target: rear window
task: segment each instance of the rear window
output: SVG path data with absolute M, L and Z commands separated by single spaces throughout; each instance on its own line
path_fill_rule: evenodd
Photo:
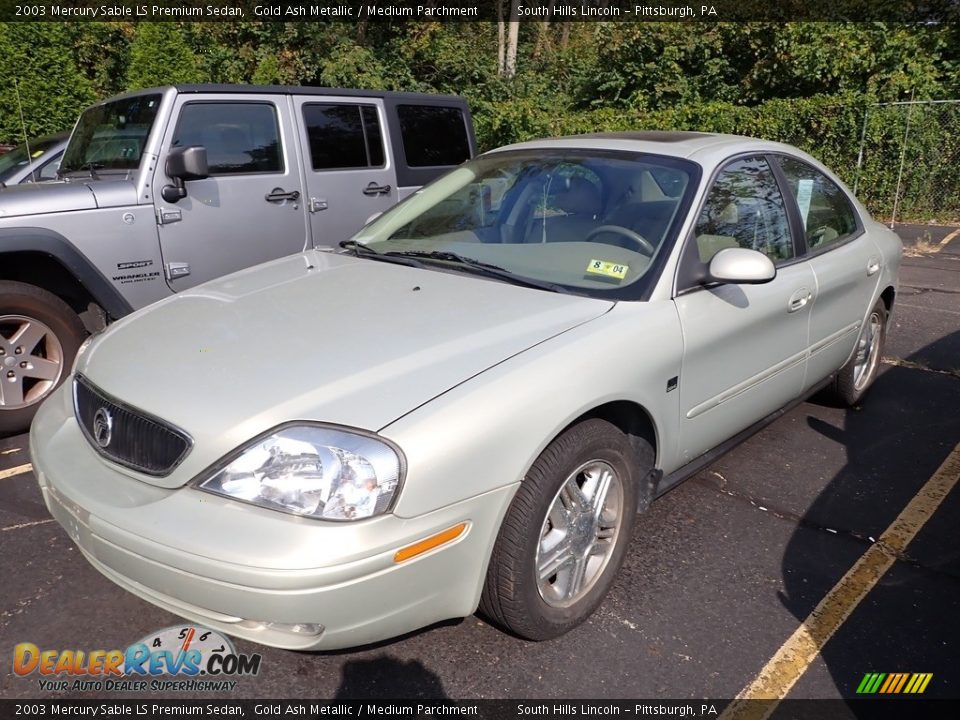
M 311 103 L 303 106 L 303 116 L 308 138 L 312 169 L 316 171 L 376 167 L 384 166 L 384 152 L 378 110 L 374 105 Z
M 470 149 L 465 119 L 461 108 L 424 105 L 398 105 L 397 110 L 405 156 L 408 167 L 426 167 L 458 165 L 470 158 Z

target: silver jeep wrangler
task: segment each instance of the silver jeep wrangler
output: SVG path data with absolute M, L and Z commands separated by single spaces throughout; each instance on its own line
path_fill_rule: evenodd
M 74 357 L 86 335 L 139 308 L 207 280 L 311 247 L 335 246 L 375 216 L 443 172 L 475 155 L 472 121 L 464 99 L 450 96 L 294 87 L 193 85 L 143 90 L 115 97 L 88 108 L 79 118 L 60 165 L 60 182 L 12 187 L 0 191 L 0 433 L 26 429 L 39 403 L 69 374 Z

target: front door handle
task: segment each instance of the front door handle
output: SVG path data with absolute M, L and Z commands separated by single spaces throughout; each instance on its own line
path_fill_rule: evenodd
M 374 182 L 370 182 L 362 191 L 364 195 L 371 196 L 381 195 L 389 193 L 391 189 L 391 185 L 378 185 Z
M 867 275 L 871 276 L 879 270 L 881 266 L 880 259 L 876 257 L 872 257 L 868 260 L 867 271 Z
M 806 288 L 801 288 L 794 293 L 790 298 L 788 302 L 788 312 L 791 313 L 798 311 L 806 305 L 812 297 L 812 293 Z
M 296 190 L 287 192 L 278 186 L 264 196 L 267 202 L 279 202 L 288 200 L 293 201 L 299 200 L 300 192 Z

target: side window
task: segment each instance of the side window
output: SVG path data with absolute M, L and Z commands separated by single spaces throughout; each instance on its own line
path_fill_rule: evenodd
M 308 138 L 312 169 L 316 171 L 376 167 L 384 166 L 384 152 L 379 115 L 374 105 L 311 103 L 303 106 L 303 116 Z
M 278 122 L 274 106 L 267 103 L 198 102 L 185 104 L 182 109 L 172 145 L 176 147 L 182 146 L 201 145 L 206 148 L 210 175 L 265 173 L 282 172 L 284 168 L 281 152 Z
M 401 134 L 407 165 L 411 167 L 427 167 L 459 165 L 470 157 L 470 149 L 465 120 L 461 108 L 424 105 L 398 105 L 397 110 Z
M 41 167 L 37 175 L 40 181 L 44 181 L 55 180 L 57 177 L 57 172 L 60 166 L 60 162 L 61 156 L 58 156 Z
M 721 249 L 736 247 L 757 250 L 766 254 L 776 263 L 793 258 L 794 252 L 784 200 L 772 171 L 765 159 L 757 156 L 733 161 L 719 174 L 708 193 L 704 207 L 695 227 L 695 236 L 700 259 L 705 264 Z
M 822 173 L 804 162 L 789 157 L 779 157 L 778 161 L 784 173 L 797 204 L 804 229 L 807 247 L 813 251 L 826 247 L 843 239 L 857 230 L 856 214 L 844 191 Z

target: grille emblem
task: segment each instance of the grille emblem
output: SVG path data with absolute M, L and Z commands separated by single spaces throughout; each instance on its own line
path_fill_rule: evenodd
M 101 406 L 94 415 L 93 424 L 93 436 L 98 445 L 102 448 L 106 448 L 110 443 L 112 438 L 113 424 L 113 419 L 111 414 L 107 408 Z

